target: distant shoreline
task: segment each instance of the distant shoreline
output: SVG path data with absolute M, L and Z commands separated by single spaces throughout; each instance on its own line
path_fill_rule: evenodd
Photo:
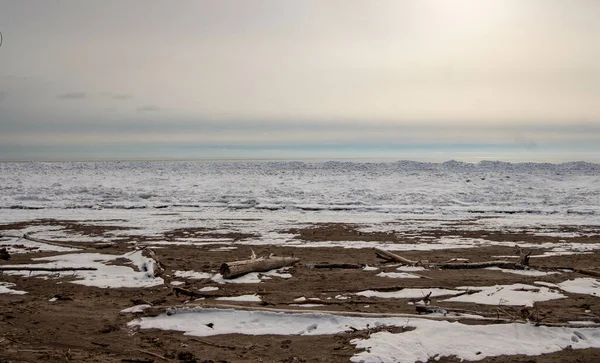
M 385 164 L 404 163 L 417 163 L 434 165 L 457 164 L 475 165 L 492 163 L 517 165 L 522 164 L 546 165 L 582 164 L 600 166 L 600 162 L 587 161 L 583 160 L 561 161 L 518 161 L 492 160 L 484 159 L 477 161 L 466 161 L 453 159 L 444 161 L 439 161 L 412 159 L 384 158 L 276 158 L 186 158 L 145 159 L 141 158 L 137 159 L 133 158 L 131 159 L 77 159 L 67 160 L 63 159 L 35 160 L 0 159 L 0 163 L 139 163 L 143 162 L 156 163 L 168 162 L 179 163 L 262 163 L 270 162 L 281 163 L 315 163 L 319 164 L 340 162 L 349 163 L 381 163 Z

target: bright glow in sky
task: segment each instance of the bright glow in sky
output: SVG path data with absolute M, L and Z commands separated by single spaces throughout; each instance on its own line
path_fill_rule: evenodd
M 0 29 L 5 39 L 0 51 L 0 159 L 184 158 L 245 157 L 271 158 L 338 157 L 374 157 L 439 159 L 568 160 L 600 161 L 600 2 L 592 0 L 552 0 L 276 1 L 154 1 L 0 0 Z

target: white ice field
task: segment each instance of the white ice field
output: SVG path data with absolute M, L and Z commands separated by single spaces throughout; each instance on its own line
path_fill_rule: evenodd
M 126 162 L 0 163 L 0 220 L 4 223 L 43 218 L 68 219 L 120 225 L 139 229 L 126 231 L 127 234 L 158 235 L 169 229 L 200 226 L 219 230 L 246 232 L 258 235 L 251 243 L 259 244 L 296 243 L 277 231 L 317 222 L 359 223 L 364 231 L 391 230 L 421 242 L 419 231 L 432 228 L 451 229 L 459 221 L 477 219 L 462 229 L 499 230 L 524 229 L 541 236 L 569 237 L 594 233 L 600 211 L 600 165 L 580 162 L 559 164 L 484 162 L 476 164 L 449 162 L 439 164 L 402 161 L 391 163 L 326 162 L 322 163 L 287 162 Z M 424 248 L 473 247 L 487 242 L 447 238 L 432 241 Z M 575 232 L 556 231 L 557 226 L 579 227 Z M 371 246 L 356 243 L 331 244 L 359 248 Z M 60 239 L 61 231 L 43 231 Z M 213 237 L 206 242 L 231 242 Z M 94 240 L 82 235 L 83 240 Z
M 512 231 L 549 238 L 545 243 L 518 242 L 522 247 L 536 248 L 535 258 L 595 252 L 600 249 L 600 243 L 580 243 L 569 241 L 570 237 L 598 237 L 600 233 L 600 165 L 585 163 L 548 164 L 484 162 L 473 164 L 450 162 L 440 164 L 408 162 L 380 163 L 330 162 L 324 163 L 280 162 L 125 162 L 69 163 L 0 163 L 0 224 L 47 218 L 74 220 L 93 225 L 115 225 L 130 228 L 110 232 L 98 237 L 74 234 L 60 227 L 43 225 L 2 231 L 0 243 L 12 253 L 30 253 L 19 238 L 25 231 L 39 238 L 56 241 L 105 242 L 125 236 L 139 236 L 139 242 L 164 249 L 170 244 L 207 245 L 224 251 L 250 245 L 280 245 L 304 247 L 384 248 L 395 251 L 423 251 L 496 245 L 511 246 L 515 243 L 457 236 L 431 237 L 424 232 L 432 229 L 455 230 Z M 436 321 L 414 318 L 364 318 L 295 312 L 289 314 L 207 309 L 131 321 L 131 327 L 172 329 L 195 335 L 239 333 L 246 334 L 335 334 L 352 326 L 358 328 L 380 325 L 405 326 L 412 330 L 401 333 L 380 332 L 352 343 L 365 350 L 351 358 L 356 362 L 387 362 L 399 357 L 401 362 L 423 361 L 436 356 L 454 355 L 470 361 L 505 354 L 536 355 L 571 348 L 600 347 L 600 327 L 538 327 L 527 324 L 469 325 L 458 322 Z M 55 251 L 57 255 L 36 262 L 52 266 L 95 263 L 98 273 L 80 272 L 73 283 L 109 288 L 148 286 L 162 283 L 161 279 L 120 266 L 107 265 L 111 260 L 121 257 L 136 265 L 152 262 L 137 254 L 118 256 L 82 254 L 75 249 L 27 241 L 39 251 Z M 480 304 L 496 304 L 498 298 L 524 306 L 546 299 L 560 299 L 565 292 L 597 296 L 600 286 L 596 279 L 568 279 L 561 284 L 514 288 L 510 286 L 478 286 L 482 293 L 455 297 L 450 291 L 446 299 L 467 300 Z M 407 243 L 344 241 L 310 243 L 299 240 L 284 231 L 321 222 L 355 223 L 361 231 L 392 231 Z M 202 227 L 216 231 L 208 237 L 195 235 L 165 238 L 164 232 L 187 227 Z M 179 279 L 211 278 L 212 285 L 219 284 L 218 277 L 199 271 L 178 271 Z M 418 278 L 419 271 L 400 271 L 375 278 Z M 24 294 L 16 285 L 0 282 L 0 293 Z M 228 232 L 248 233 L 255 237 L 234 241 L 226 236 Z M 238 302 L 256 303 L 261 296 L 237 296 Z M 258 284 L 270 276 L 258 275 L 241 282 Z M 215 330 L 203 330 L 205 320 L 215 324 Z M 34 273 L 32 277 L 52 278 L 48 274 Z M 545 276 L 539 271 L 528 271 L 531 276 Z M 284 277 L 293 282 L 293 274 Z

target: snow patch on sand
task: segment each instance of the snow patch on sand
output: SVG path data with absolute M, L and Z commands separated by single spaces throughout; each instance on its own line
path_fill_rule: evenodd
M 277 277 L 285 279 L 289 279 L 293 276 L 289 273 L 284 273 L 290 268 L 284 267 L 285 268 L 276 269 L 265 272 L 255 272 L 249 273 L 239 277 L 232 279 L 226 279 L 219 273 L 210 276 L 211 280 L 220 284 L 229 283 L 241 283 L 243 284 L 260 283 L 264 280 L 268 280 L 273 277 Z
M 567 292 L 581 294 L 586 294 L 600 297 L 600 282 L 593 278 L 578 278 L 566 281 L 558 284 L 559 288 Z
M 364 266 L 363 271 L 376 271 L 380 269 L 378 268 L 373 266 L 365 265 L 365 268 Z
M 407 299 L 420 298 L 427 296 L 431 292 L 431 297 L 448 296 L 456 295 L 463 293 L 463 291 L 446 289 L 434 288 L 429 289 L 425 288 L 421 289 L 413 288 L 407 288 L 402 290 L 394 291 L 387 291 L 383 292 L 371 290 L 367 290 L 356 293 L 356 295 L 368 297 L 389 298 Z
M 5 271 L 6 274 L 23 276 L 54 277 L 76 277 L 71 283 L 104 288 L 135 287 L 148 287 L 161 285 L 165 282 L 162 278 L 154 276 L 153 271 L 155 261 L 142 255 L 140 251 L 118 255 L 112 255 L 96 253 L 79 253 L 45 257 L 32 259 L 36 261 L 51 261 L 47 263 L 34 264 L 10 265 L 17 267 L 42 267 L 47 268 L 76 267 L 89 267 L 96 268 L 96 270 L 86 271 L 78 270 L 61 272 L 43 271 Z M 132 265 L 137 269 L 127 266 L 109 264 L 122 259 L 128 264 Z
M 147 304 L 139 304 L 141 305 L 136 305 L 132 307 L 121 310 L 121 313 L 138 313 L 142 312 L 147 309 L 151 307 L 151 305 Z
M 180 331 L 193 336 L 210 336 L 228 334 L 263 335 L 330 335 L 355 329 L 364 330 L 368 327 L 389 326 L 396 326 L 408 328 L 405 332 L 395 334 L 384 331 L 372 334 L 366 339 L 355 339 L 350 342 L 363 351 L 354 355 L 350 361 L 368 363 L 397 361 L 397 357 L 402 357 L 402 362 L 420 362 L 427 361 L 434 357 L 455 356 L 459 359 L 470 360 L 479 360 L 487 357 L 523 354 L 532 356 L 559 351 L 568 347 L 575 349 L 600 348 L 600 329 L 584 327 L 575 328 L 538 326 L 518 323 L 482 325 L 469 325 L 458 322 L 439 321 L 417 318 L 385 317 L 357 317 L 318 313 L 293 313 L 204 308 L 174 310 L 155 317 L 145 317 L 131 321 L 128 325 L 146 329 L 159 329 Z
M 566 296 L 554 290 L 544 287 L 540 287 L 524 284 L 515 284 L 511 285 L 500 285 L 485 287 L 458 287 L 458 289 L 467 290 L 481 290 L 472 294 L 466 294 L 454 297 L 444 300 L 446 302 L 465 302 L 489 305 L 533 306 L 534 302 L 566 298 Z
M 496 267 L 488 267 L 487 270 L 500 271 L 505 273 L 509 273 L 514 274 L 526 276 L 535 276 L 533 277 L 541 276 L 545 276 L 554 274 L 558 274 L 560 273 L 555 271 L 547 272 L 530 269 L 528 270 L 523 270 L 507 269 Z
M 219 297 L 215 299 L 217 300 L 229 301 L 246 302 L 260 302 L 262 301 L 260 296 L 256 294 L 247 294 L 249 295 L 244 295 L 228 297 Z
M 410 278 L 420 278 L 420 276 L 408 273 L 402 272 L 399 273 L 395 272 L 388 272 L 390 273 L 384 272 L 379 273 L 375 276 L 381 277 L 396 278 L 403 278 L 401 279 Z
M 401 266 L 397 268 L 398 271 L 411 272 L 425 271 L 426 270 L 424 267 L 420 266 Z
M 212 274 L 203 272 L 189 271 L 182 271 L 178 270 L 174 272 L 175 276 L 180 278 L 193 279 L 204 279 L 211 278 Z
M 25 291 L 16 290 L 10 289 L 13 287 L 17 285 L 13 283 L 4 282 L 0 282 L 0 294 L 9 294 L 20 295 L 27 294 L 27 292 Z

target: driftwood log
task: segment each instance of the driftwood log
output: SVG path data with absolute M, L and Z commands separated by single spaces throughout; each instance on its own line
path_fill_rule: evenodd
M 532 251 L 525 253 L 519 248 L 518 252 L 520 253 L 519 262 L 503 261 L 505 260 L 497 261 L 473 262 L 467 262 L 461 263 L 457 262 L 449 263 L 435 263 L 427 264 L 427 266 L 431 268 L 448 269 L 478 269 L 492 267 L 496 267 L 508 269 L 516 269 L 523 270 L 528 268 L 529 260 Z M 414 266 L 423 263 L 420 261 L 415 261 L 407 259 L 403 257 L 380 248 L 373 248 L 377 256 L 384 259 Z
M 384 259 L 388 261 L 392 261 L 410 265 L 416 265 L 420 263 L 420 261 L 414 261 L 403 257 L 385 250 L 380 248 L 375 247 L 374 250 L 377 256 L 378 257 Z
M 255 258 L 247 260 L 235 261 L 222 264 L 219 271 L 224 279 L 231 279 L 253 272 L 264 272 L 279 268 L 293 265 L 299 261 L 299 258 L 291 257 L 284 257 L 271 256 L 267 257 Z
M 365 265 L 361 264 L 343 263 L 323 263 L 321 264 L 307 265 L 305 266 L 309 268 L 322 269 L 360 269 L 364 268 Z

